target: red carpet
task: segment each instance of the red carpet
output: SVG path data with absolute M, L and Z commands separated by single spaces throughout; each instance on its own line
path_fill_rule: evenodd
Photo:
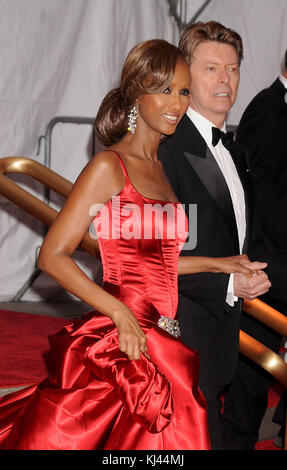
M 256 444 L 256 449 L 254 450 L 265 450 L 263 451 L 270 450 L 283 450 L 282 448 L 278 448 L 280 447 L 274 445 L 274 439 L 269 439 L 271 440 L 261 441 Z
M 8 311 L 4 311 L 0 310 L 0 388 L 13 387 L 39 382 L 47 376 L 47 370 L 44 357 L 49 348 L 47 336 L 56 332 L 66 325 L 71 323 L 72 319 L 67 319 Z

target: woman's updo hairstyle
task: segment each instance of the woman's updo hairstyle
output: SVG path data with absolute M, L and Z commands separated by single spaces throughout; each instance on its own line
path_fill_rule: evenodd
M 176 64 L 179 58 L 184 59 L 182 54 L 178 48 L 164 40 L 156 39 L 143 42 L 137 45 L 131 50 L 126 59 L 122 71 L 120 87 L 111 90 L 105 97 L 100 106 L 95 123 L 95 128 L 96 134 L 100 142 L 105 146 L 110 146 L 116 143 L 124 136 L 127 131 L 127 125 L 128 115 L 131 109 L 134 105 L 138 96 L 145 94 L 156 93 L 161 93 L 168 87 L 173 78 Z

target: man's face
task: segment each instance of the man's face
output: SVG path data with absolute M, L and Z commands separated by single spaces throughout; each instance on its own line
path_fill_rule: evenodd
M 237 53 L 234 47 L 231 45 L 214 41 L 207 41 L 200 44 L 195 48 L 193 61 L 190 66 L 191 74 L 191 85 L 190 106 L 196 111 L 201 114 L 217 126 L 221 127 L 225 119 L 228 112 L 236 99 L 239 82 L 239 65 Z

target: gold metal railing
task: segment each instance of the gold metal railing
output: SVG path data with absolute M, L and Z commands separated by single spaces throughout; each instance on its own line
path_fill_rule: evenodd
M 240 331 L 240 352 L 247 356 L 271 374 L 287 388 L 287 365 L 283 359 L 277 354 L 253 338 L 252 338 L 242 331 Z M 244 300 L 243 307 L 244 312 L 255 318 L 286 338 L 287 336 L 287 317 L 258 299 L 251 300 L 253 301 Z
M 57 216 L 58 212 L 47 204 L 21 187 L 16 183 L 5 176 L 8 174 L 24 174 L 29 176 L 46 186 L 65 198 L 68 196 L 74 184 L 43 165 L 33 160 L 22 157 L 7 157 L 0 160 L 0 194 L 4 196 L 9 200 L 33 216 L 40 221 L 48 228 Z M 87 231 L 79 247 L 94 256 L 99 257 L 98 243 L 91 238 Z
M 69 194 L 73 186 L 72 183 L 38 162 L 24 157 L 7 157 L 0 160 L 0 193 L 5 197 L 40 221 L 48 228 L 59 213 L 47 204 L 36 197 L 32 195 L 6 176 L 8 174 L 20 173 L 30 176 L 62 196 L 66 198 Z M 258 341 L 241 330 L 240 333 L 240 352 L 267 371 L 287 389 L 287 365 L 281 357 Z M 279 312 L 264 303 L 258 299 L 251 301 L 245 300 L 243 304 L 243 310 L 247 313 L 285 337 L 287 337 L 287 318 Z M 79 247 L 94 256 L 99 257 L 99 252 L 97 242 L 91 238 L 88 232 L 87 232 Z M 287 436 L 285 431 L 285 443 L 284 448 L 287 449 Z

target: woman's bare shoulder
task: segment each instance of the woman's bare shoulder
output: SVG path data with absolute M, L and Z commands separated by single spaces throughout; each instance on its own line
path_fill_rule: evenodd
M 118 152 L 115 151 L 111 149 L 112 150 L 108 149 L 107 150 L 101 151 L 96 154 L 92 159 L 93 163 L 97 165 L 106 166 L 106 167 L 111 169 L 115 167 L 115 168 L 119 168 L 120 166 L 120 160 Z
M 90 161 L 83 170 L 82 173 L 83 176 L 89 177 L 89 179 L 98 178 L 102 178 L 117 181 L 122 181 L 124 177 L 121 166 L 119 158 L 115 152 L 107 149 L 96 154 Z

